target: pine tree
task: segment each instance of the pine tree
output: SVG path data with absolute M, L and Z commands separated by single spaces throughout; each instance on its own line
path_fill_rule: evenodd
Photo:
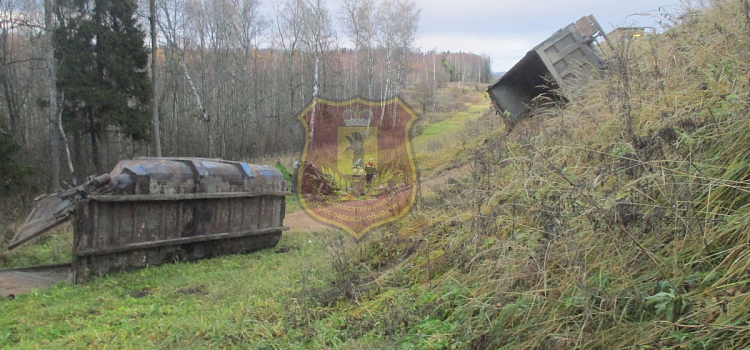
M 58 15 L 59 25 L 55 35 L 57 59 L 60 65 L 58 71 L 58 87 L 63 98 L 63 119 L 70 130 L 80 136 L 88 134 L 91 143 L 94 165 L 98 172 L 103 172 L 99 159 L 101 141 L 108 126 L 113 125 L 134 140 L 148 140 L 150 136 L 150 119 L 148 111 L 151 95 L 151 88 L 147 70 L 148 54 L 144 39 L 146 35 L 137 24 L 135 13 L 138 4 L 133 0 L 61 0 L 58 4 Z

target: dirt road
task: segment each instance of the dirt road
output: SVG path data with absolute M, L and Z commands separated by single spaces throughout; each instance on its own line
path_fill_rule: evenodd
M 7 297 L 12 298 L 20 294 L 28 293 L 34 290 L 41 290 L 46 289 L 54 285 L 71 277 L 71 269 L 70 264 L 41 266 L 29 268 L 12 269 L 0 271 L 0 297 Z
M 311 232 L 329 229 L 329 227 L 319 223 L 310 217 L 305 211 L 300 209 L 291 213 L 286 213 L 284 220 L 284 226 L 290 227 L 291 231 L 302 232 Z

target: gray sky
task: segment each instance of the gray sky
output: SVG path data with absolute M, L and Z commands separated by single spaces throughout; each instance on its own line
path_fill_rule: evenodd
M 492 59 L 494 71 L 506 71 L 524 56 L 528 51 L 558 30 L 586 15 L 592 14 L 607 33 L 618 26 L 659 26 L 659 20 L 663 20 L 663 14 L 680 14 L 680 0 L 539 0 L 415 0 L 421 11 L 419 35 L 416 43 L 424 52 L 435 48 L 439 51 L 462 51 L 489 55 Z
M 492 60 L 494 71 L 506 71 L 524 56 L 526 52 L 560 29 L 586 15 L 592 14 L 607 33 L 618 26 L 650 26 L 659 27 L 659 21 L 664 19 L 664 14 L 680 14 L 681 4 L 689 0 L 427 0 L 414 0 L 421 12 L 418 37 L 415 45 L 423 51 L 433 50 L 456 52 L 460 51 L 489 55 Z M 328 0 L 335 17 L 340 0 Z

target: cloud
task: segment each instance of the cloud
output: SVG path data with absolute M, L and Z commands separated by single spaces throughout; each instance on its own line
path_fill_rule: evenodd
M 531 49 L 562 28 L 586 15 L 593 14 L 604 30 L 608 32 L 619 26 L 657 26 L 661 15 L 665 13 L 675 14 L 680 12 L 680 6 L 685 0 L 531 0 L 523 1 L 509 0 L 412 0 L 421 11 L 417 39 L 415 45 L 423 50 L 459 51 L 490 55 L 493 61 L 493 69 L 500 71 L 508 70 Z M 338 13 L 342 0 L 328 0 L 328 4 L 334 14 Z
M 421 8 L 420 35 L 417 39 L 417 45 L 424 50 L 432 49 L 470 52 L 490 55 L 493 61 L 493 71 L 507 71 L 530 50 L 560 29 L 588 14 L 593 14 L 597 19 L 604 30 L 608 32 L 619 26 L 656 26 L 661 13 L 678 13 L 680 0 L 641 0 L 617 1 L 595 0 L 534 0 L 528 1 L 506 0 L 465 0 L 459 1 L 437 0 L 416 0 L 417 6 Z
M 493 34 L 474 34 L 470 35 L 458 34 L 431 34 L 427 35 L 423 35 L 417 39 L 417 47 L 424 51 L 435 49 L 439 52 L 447 51 L 454 52 L 467 52 L 479 54 L 491 56 L 493 69 L 497 71 L 506 70 L 522 57 L 532 48 L 537 44 L 531 38 L 520 36 L 504 38 Z

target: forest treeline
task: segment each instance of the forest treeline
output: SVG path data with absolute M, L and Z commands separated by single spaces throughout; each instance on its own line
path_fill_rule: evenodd
M 447 81 L 490 82 L 490 58 L 470 53 L 424 52 L 415 47 L 420 11 L 411 0 L 345 0 L 339 8 L 328 8 L 322 0 L 292 0 L 264 3 L 247 0 L 0 0 L 0 169 L 3 175 L 0 191 L 8 193 L 35 182 L 39 192 L 80 183 L 89 175 L 108 171 L 120 159 L 149 155 L 213 157 L 239 159 L 300 151 L 304 142 L 303 128 L 295 116 L 316 97 L 338 101 L 358 96 L 370 99 L 388 98 L 407 92 L 419 113 L 436 109 L 436 88 Z

